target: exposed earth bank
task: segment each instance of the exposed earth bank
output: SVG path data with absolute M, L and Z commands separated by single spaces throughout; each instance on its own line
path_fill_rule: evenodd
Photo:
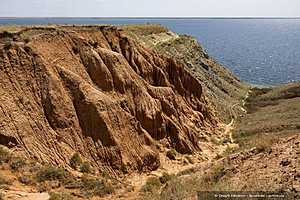
M 299 191 L 300 115 L 300 85 L 295 83 L 271 88 L 252 88 L 235 77 L 232 73 L 209 56 L 197 41 L 189 36 L 176 34 L 159 25 L 135 25 L 115 27 L 103 25 L 104 26 L 71 26 L 1 27 L 0 40 L 0 142 L 0 174 L 1 198 L 8 199 L 85 199 L 196 199 L 196 192 L 203 190 L 258 190 L 289 191 L 295 198 Z

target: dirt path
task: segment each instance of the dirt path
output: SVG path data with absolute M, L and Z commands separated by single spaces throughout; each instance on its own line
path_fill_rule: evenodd
M 234 107 L 239 105 L 241 103 L 237 103 L 233 105 L 232 104 L 230 111 L 231 109 L 231 112 L 232 118 L 230 123 L 225 126 L 225 130 L 224 133 L 225 135 L 229 135 L 230 139 L 230 142 L 233 143 L 234 143 L 233 134 L 232 136 L 232 131 L 234 128 L 235 118 L 236 120 L 238 116 L 237 115 L 234 110 Z M 249 93 L 251 92 L 251 89 L 249 89 L 246 94 L 243 100 L 242 101 L 242 106 L 239 108 L 243 109 L 241 110 L 246 113 L 247 111 L 242 107 L 245 106 L 247 98 L 249 97 Z

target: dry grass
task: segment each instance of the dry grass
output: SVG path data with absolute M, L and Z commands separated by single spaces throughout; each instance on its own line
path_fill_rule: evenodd
M 167 28 L 162 26 L 163 25 L 155 24 L 144 24 L 140 25 L 136 24 L 138 25 L 126 25 L 120 26 L 121 28 L 127 32 L 132 32 L 138 35 L 147 36 L 147 35 L 163 33 L 168 32 L 168 30 Z
M 96 178 L 85 176 L 83 176 L 81 180 L 82 182 L 82 187 L 81 189 L 86 196 L 98 196 L 102 197 L 108 194 L 110 194 L 114 193 L 114 188 L 110 182 L 105 179 Z
M 161 183 L 158 177 L 152 177 L 148 178 L 145 184 L 141 189 L 142 192 L 146 192 L 151 193 L 158 190 L 160 188 L 161 184 Z
M 51 191 L 49 200 L 73 200 L 74 198 L 73 196 L 67 193 L 58 193 L 52 192 Z
M 277 142 L 280 138 L 287 137 L 300 132 L 300 98 L 298 97 L 300 94 L 300 84 L 295 83 L 273 88 L 254 88 L 246 102 L 247 114 L 237 120 L 236 128 L 233 131 L 233 139 L 240 147 L 236 149 L 232 149 L 228 148 L 224 155 L 228 155 L 233 153 L 240 152 L 255 148 L 258 153 L 269 151 L 272 145 Z

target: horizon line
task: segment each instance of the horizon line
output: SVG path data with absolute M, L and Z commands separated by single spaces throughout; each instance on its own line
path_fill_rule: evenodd
M 152 16 L 126 16 L 118 17 L 114 16 L 110 17 L 105 17 L 85 16 L 82 17 L 78 16 L 63 16 L 65 17 L 59 16 L 49 16 L 23 17 L 12 17 L 0 16 L 0 19 L 32 19 L 37 18 L 35 19 L 43 18 L 56 19 L 54 18 L 69 19 L 81 18 L 100 19 L 300 19 L 300 16 L 288 17 L 290 16 L 185 16 L 181 17 L 169 16 L 160 17 Z

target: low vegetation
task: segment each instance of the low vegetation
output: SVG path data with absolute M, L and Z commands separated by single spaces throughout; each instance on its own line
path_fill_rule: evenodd
M 34 183 L 33 177 L 29 175 L 20 175 L 22 176 L 18 177 L 18 181 L 23 184 L 28 185 L 32 185 L 30 184 Z
M 22 158 L 18 157 L 15 157 L 11 159 L 10 164 L 10 168 L 13 170 L 17 171 L 25 166 L 26 166 L 26 160 Z
M 167 151 L 166 154 L 167 157 L 172 160 L 176 160 L 176 157 L 177 153 L 175 149 L 171 149 Z
M 164 172 L 160 178 L 159 176 L 159 180 L 161 184 L 164 184 L 171 180 L 175 177 L 175 175 L 171 175 L 165 172 Z
M 82 164 L 82 160 L 79 154 L 80 153 L 77 153 L 73 154 L 73 155 L 70 160 L 70 166 L 75 170 L 77 170 L 78 166 L 80 166 Z
M 62 180 L 67 176 L 67 172 L 63 169 L 61 168 L 57 168 L 53 166 L 45 166 L 37 172 L 36 177 L 39 183 L 40 182 L 47 181 L 58 180 Z
M 80 172 L 85 173 L 91 173 L 92 171 L 92 169 L 89 163 L 90 162 L 83 162 L 80 167 Z
M 10 160 L 11 156 L 11 155 L 9 151 L 4 148 L 6 147 L 0 146 L 0 164 L 6 163 Z
M 143 35 L 143 36 L 162 33 L 168 32 L 168 29 L 160 25 L 154 24 L 148 24 L 146 25 L 127 25 L 121 26 L 122 29 L 128 32 L 132 32 L 138 35 Z
M 74 199 L 73 196 L 67 193 L 58 193 L 52 192 L 49 194 L 50 196 L 49 200 L 72 200 Z
M 1 175 L 0 178 L 0 187 L 7 185 L 10 185 L 11 183 L 11 181 L 6 178 L 5 177 Z
M 149 178 L 148 178 L 145 184 L 141 189 L 142 192 L 150 192 L 150 193 L 154 192 L 154 191 L 159 189 L 161 185 L 160 179 L 157 177 L 151 177 Z
M 78 154 L 74 154 L 70 160 L 73 167 L 79 168 L 80 172 L 85 174 L 81 176 L 76 176 L 62 168 L 50 165 L 42 166 L 37 163 L 20 157 L 14 156 L 4 147 L 0 146 L 0 160 L 1 170 L 11 170 L 12 176 L 15 176 L 17 181 L 21 184 L 36 188 L 39 192 L 49 192 L 50 200 L 72 200 L 76 198 L 71 193 L 75 193 L 82 198 L 78 199 L 86 199 L 91 198 L 94 196 L 104 197 L 107 195 L 114 193 L 116 185 L 108 175 L 104 176 L 97 176 L 93 175 L 93 170 L 88 162 L 83 162 Z M 8 188 L 14 183 L 4 175 L 0 174 L 0 189 Z
M 82 182 L 82 187 L 81 189 L 86 196 L 98 196 L 102 197 L 108 194 L 112 194 L 114 191 L 114 189 L 112 185 L 108 180 L 99 178 L 95 178 L 87 176 L 83 176 L 81 180 Z

